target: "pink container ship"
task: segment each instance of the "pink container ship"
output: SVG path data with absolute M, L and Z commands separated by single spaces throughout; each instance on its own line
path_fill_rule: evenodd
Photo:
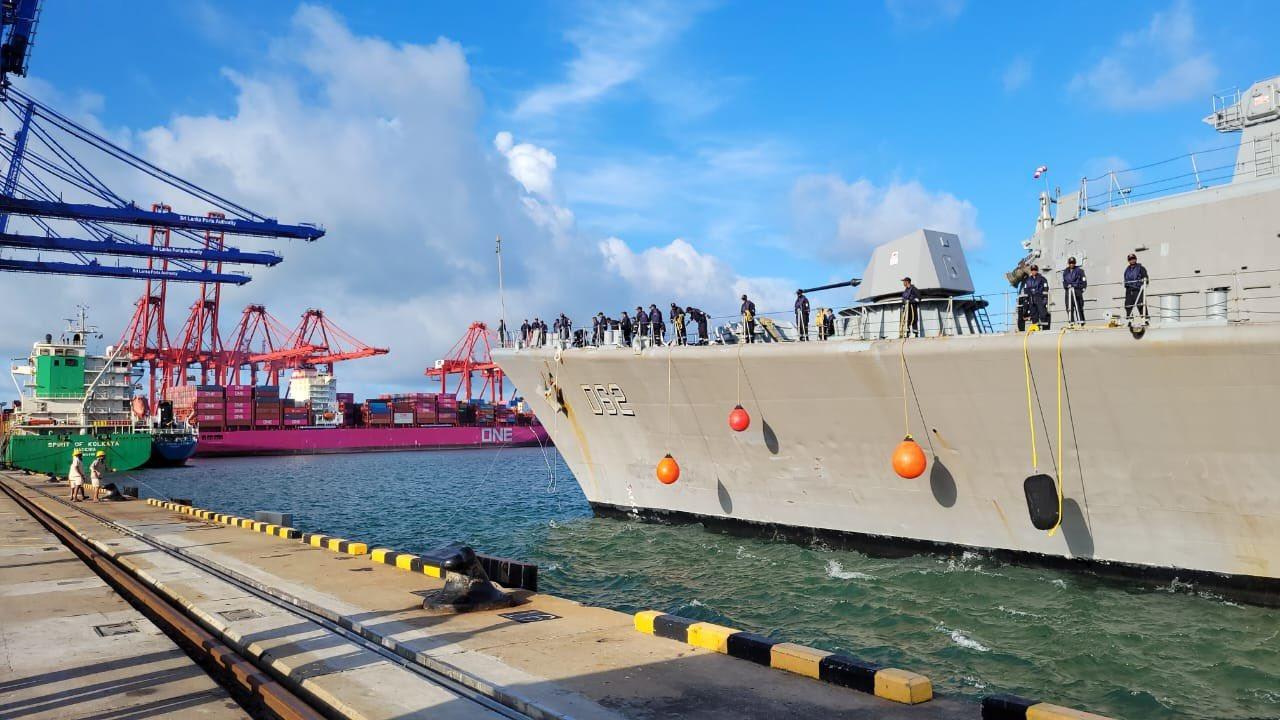
M 197 457 L 261 455 L 316 454 L 362 452 L 483 448 L 506 446 L 535 446 L 548 443 L 547 433 L 540 424 L 484 426 L 354 427 L 281 429 L 223 430 L 201 430 L 196 453 Z

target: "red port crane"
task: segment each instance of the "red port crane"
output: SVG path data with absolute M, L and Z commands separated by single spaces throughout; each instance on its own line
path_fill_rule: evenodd
M 337 326 L 328 319 L 322 310 L 312 308 L 304 312 L 298 327 L 291 336 L 288 345 L 295 349 L 309 347 L 315 349 L 310 353 L 301 357 L 296 357 L 286 362 L 289 368 L 326 366 L 326 372 L 332 373 L 334 363 L 349 360 L 387 354 L 390 349 L 373 347 L 358 340 Z
M 183 327 L 181 344 L 174 348 L 176 371 L 176 385 L 187 385 L 190 371 L 199 366 L 199 384 L 215 384 L 221 381 L 228 358 L 218 328 L 221 284 L 216 282 L 200 282 L 199 294 Z M 204 250 L 221 253 L 225 246 L 225 234 L 219 230 L 205 230 L 203 240 Z M 207 256 L 203 261 L 203 271 L 207 273 L 212 269 L 221 275 L 223 268 L 222 260 L 211 261 Z M 211 219 L 222 220 L 227 216 L 220 212 L 210 212 L 206 215 Z
M 226 354 L 221 381 L 224 385 L 243 384 L 242 371 L 247 368 L 249 372 L 248 384 L 258 384 L 260 368 L 266 370 L 266 384 L 273 385 L 279 384 L 279 372 L 293 361 L 309 356 L 325 348 L 307 344 L 295 347 L 290 345 L 292 332 L 278 320 L 269 314 L 264 305 L 256 304 L 245 307 L 232 335 L 234 339 Z
M 440 392 L 446 395 L 450 376 L 457 373 L 460 377 L 457 391 L 463 400 L 469 402 L 473 397 L 473 374 L 480 374 L 483 383 L 477 396 L 482 397 L 488 394 L 492 403 L 497 404 L 505 401 L 504 373 L 492 360 L 487 326 L 481 322 L 472 322 L 462 339 L 451 349 L 447 357 L 436 361 L 435 366 L 427 369 L 424 374 L 430 378 L 440 378 Z
M 165 312 L 167 293 L 167 279 L 154 280 L 148 275 L 143 294 L 135 304 L 135 311 L 118 344 L 133 361 L 147 363 L 149 382 L 148 400 L 150 407 L 154 408 L 159 395 L 172 379 L 174 358 L 170 346 L 165 320 Z M 171 228 L 152 226 L 149 230 L 149 247 L 168 249 L 171 245 Z M 162 278 L 169 270 L 169 260 L 152 256 L 147 258 L 147 271 L 159 270 Z M 152 205 L 152 213 L 169 213 L 173 211 L 167 204 L 157 203 Z

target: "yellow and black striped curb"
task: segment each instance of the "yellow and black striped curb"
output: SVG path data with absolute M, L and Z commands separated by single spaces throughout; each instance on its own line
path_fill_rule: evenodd
M 148 498 L 147 503 L 152 505 L 188 515 L 211 522 L 248 529 L 278 537 L 289 539 L 300 539 L 304 534 L 295 528 L 287 527 L 197 508 L 187 504 Z
M 982 701 L 982 720 L 1111 720 L 1104 716 L 1038 701 L 1026 699 L 1015 695 L 997 695 L 984 697 Z
M 226 525 L 251 529 L 287 539 L 298 539 L 311 546 L 353 555 L 368 555 L 372 561 L 436 578 L 444 577 L 444 557 L 431 554 L 412 554 L 379 547 L 370 549 L 368 544 L 334 537 L 318 533 L 304 533 L 294 528 L 279 526 L 197 508 L 188 504 L 148 498 L 148 504 Z M 537 565 L 476 553 L 489 578 L 503 586 L 537 592 Z
M 687 643 L 691 645 L 874 695 L 892 701 L 909 704 L 926 702 L 932 698 L 932 683 L 927 677 L 908 671 L 884 667 L 850 657 L 791 643 L 777 641 L 761 635 L 706 622 L 701 622 L 655 611 L 643 611 L 636 614 L 634 620 L 636 629 L 645 633 Z

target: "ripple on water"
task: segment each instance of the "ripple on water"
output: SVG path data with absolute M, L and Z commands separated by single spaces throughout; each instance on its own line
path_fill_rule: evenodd
M 262 508 L 293 512 L 299 528 L 356 538 L 411 552 L 428 550 L 447 541 L 464 540 L 485 551 L 538 562 L 545 591 L 627 612 L 649 608 L 685 614 L 927 673 L 940 691 L 973 697 L 990 692 L 1013 692 L 1127 718 L 1280 717 L 1280 611 L 1234 603 L 1181 582 L 1153 591 L 1002 563 L 977 553 L 885 559 L 814 545 L 804 546 L 709 533 L 696 525 L 670 526 L 594 517 L 563 463 L 557 470 L 562 479 L 548 492 L 548 469 L 541 453 L 535 449 L 198 460 L 192 467 L 138 472 L 132 476 L 146 492 L 192 498 L 197 504 L 244 516 Z

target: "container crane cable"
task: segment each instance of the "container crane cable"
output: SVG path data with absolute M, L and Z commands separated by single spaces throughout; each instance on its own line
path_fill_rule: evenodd
M 228 212 L 257 221 L 265 221 L 270 219 L 177 176 L 122 148 L 96 133 L 83 127 L 17 88 L 10 88 L 10 93 L 20 99 L 31 104 L 38 114 L 68 134 L 123 162 L 130 165 L 175 188 Z

